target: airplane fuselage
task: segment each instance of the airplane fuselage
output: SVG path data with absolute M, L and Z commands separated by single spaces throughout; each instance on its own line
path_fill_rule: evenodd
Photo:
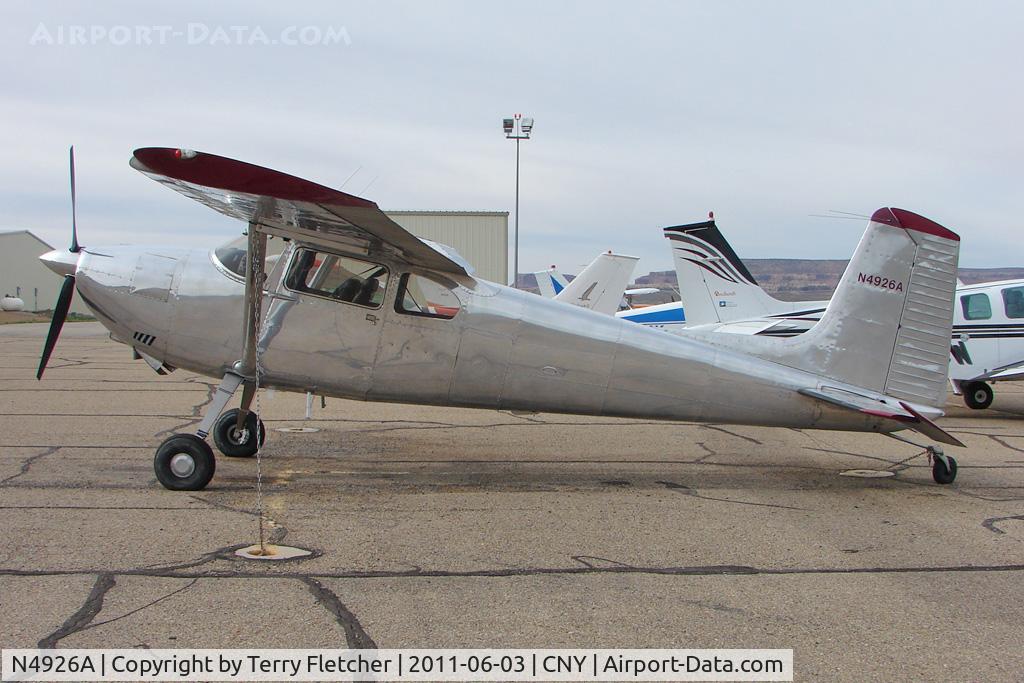
M 866 431 L 893 431 L 902 427 L 898 422 L 836 409 L 796 394 L 796 389 L 822 387 L 822 378 L 800 370 L 600 314 L 471 277 L 445 276 L 461 306 L 452 319 L 412 316 L 400 312 L 395 300 L 403 264 L 383 263 L 391 271 L 382 302 L 373 308 L 290 290 L 282 276 L 296 248 L 289 246 L 268 276 L 260 338 L 260 385 L 351 399 L 670 420 L 733 423 Z M 208 251 L 167 248 L 114 247 L 91 249 L 78 260 L 77 276 L 79 292 L 114 338 L 165 364 L 218 378 L 241 357 L 244 284 Z M 937 416 L 938 410 L 922 406 L 921 411 Z

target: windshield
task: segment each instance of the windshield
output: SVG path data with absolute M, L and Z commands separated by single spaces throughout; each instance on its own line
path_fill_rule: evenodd
M 248 239 L 246 235 L 241 235 L 214 250 L 214 257 L 223 267 L 240 277 L 244 278 L 246 265 L 245 259 Z M 268 236 L 266 249 L 265 272 L 271 272 L 279 259 L 287 244 L 284 239 L 273 236 Z

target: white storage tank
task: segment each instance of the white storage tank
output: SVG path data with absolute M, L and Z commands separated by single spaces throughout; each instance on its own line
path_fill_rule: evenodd
M 0 310 L 7 311 L 22 311 L 24 308 L 24 301 L 19 298 L 6 295 L 0 299 Z

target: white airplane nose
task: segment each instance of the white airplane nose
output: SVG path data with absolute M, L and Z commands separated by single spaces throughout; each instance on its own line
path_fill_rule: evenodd
M 57 249 L 43 254 L 39 258 L 48 268 L 59 275 L 74 275 L 77 267 L 79 255 L 68 250 Z

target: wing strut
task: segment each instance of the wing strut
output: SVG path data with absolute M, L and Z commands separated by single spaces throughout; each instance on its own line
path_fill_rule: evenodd
M 235 364 L 234 370 L 248 380 L 254 379 L 257 372 L 257 349 L 260 313 L 262 304 L 263 287 L 266 277 L 264 270 L 267 237 L 265 233 L 260 231 L 257 223 L 249 222 L 248 245 L 244 304 L 245 308 L 245 315 L 243 331 L 243 358 Z
M 242 338 L 243 344 L 242 358 L 235 362 L 230 370 L 226 372 L 196 432 L 199 437 L 205 439 L 238 387 L 243 386 L 242 401 L 238 412 L 236 427 L 241 430 L 246 422 L 258 379 L 257 355 L 258 333 L 260 326 L 260 313 L 262 309 L 263 286 L 267 276 L 264 269 L 267 235 L 260 230 L 257 222 L 249 222 Z
M 236 371 L 247 380 L 243 390 L 242 400 L 237 419 L 237 428 L 240 429 L 244 426 L 257 385 L 259 373 L 257 351 L 264 283 L 266 279 L 265 262 L 267 235 L 260 230 L 256 222 L 249 222 L 248 238 L 248 255 L 246 271 L 245 318 L 243 332 L 243 357 L 236 365 Z

